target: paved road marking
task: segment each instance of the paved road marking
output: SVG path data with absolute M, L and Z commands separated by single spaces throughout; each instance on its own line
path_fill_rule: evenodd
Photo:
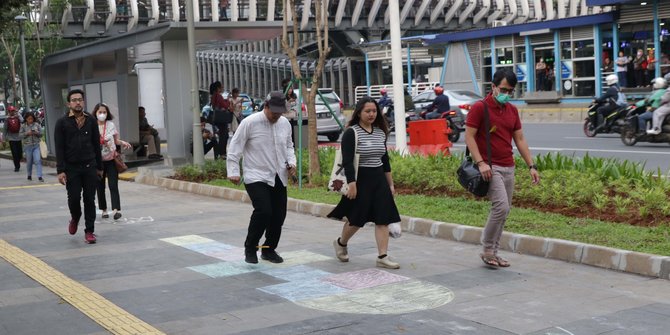
M 339 313 L 390 314 L 407 313 L 422 310 L 436 308 L 454 300 L 454 292 L 443 286 L 402 276 L 376 268 L 340 273 L 330 273 L 305 264 L 329 260 L 335 262 L 334 258 L 304 250 L 289 251 L 281 253 L 285 261 L 280 264 L 265 262 L 254 264 L 248 264 L 243 261 L 243 249 L 196 235 L 185 235 L 160 240 L 215 258 L 223 259 L 220 254 L 235 254 L 239 257 L 231 257 L 222 262 L 189 267 L 187 268 L 213 278 L 227 277 L 247 273 L 260 272 L 286 282 L 257 288 L 258 290 L 281 297 L 304 307 Z
M 2 258 L 76 308 L 107 330 L 113 334 L 125 335 L 136 334 L 164 334 L 164 333 L 122 309 L 95 292 L 68 277 L 37 258 L 14 246 L 0 239 L 0 257 Z
M 32 185 L 18 186 L 4 187 L 0 187 L 0 190 L 10 190 L 19 189 L 38 188 L 45 187 L 60 186 L 64 186 L 59 183 L 55 184 L 46 184 Z

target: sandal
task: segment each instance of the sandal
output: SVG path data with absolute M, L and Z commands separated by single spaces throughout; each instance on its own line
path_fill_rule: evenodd
M 483 262 L 488 266 L 492 268 L 498 268 L 500 265 L 497 256 L 492 254 L 480 254 L 480 256 Z
M 511 264 L 506 260 L 501 257 L 496 255 L 495 258 L 497 262 L 499 267 L 509 267 Z

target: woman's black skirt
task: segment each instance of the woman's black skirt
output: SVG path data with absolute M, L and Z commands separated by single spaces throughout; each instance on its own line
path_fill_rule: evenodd
M 362 227 L 368 222 L 372 222 L 378 225 L 387 225 L 393 223 L 400 222 L 400 216 L 384 172 L 382 167 L 372 168 L 359 167 L 356 184 L 357 188 L 357 195 L 355 199 L 351 200 L 343 196 L 336 207 L 327 217 L 342 220 L 345 216 L 351 225 L 355 226 Z

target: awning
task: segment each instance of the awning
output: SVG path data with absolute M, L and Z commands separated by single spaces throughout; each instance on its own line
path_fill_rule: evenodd
M 615 21 L 615 14 L 611 12 L 601 14 L 581 16 L 569 18 L 545 21 L 503 26 L 498 27 L 474 30 L 434 35 L 429 35 L 435 38 L 427 38 L 423 40 L 424 45 L 444 44 L 454 42 L 494 37 L 495 36 L 512 35 L 524 32 L 537 31 L 549 29 L 552 30 L 564 28 L 584 26 L 589 26 L 598 24 L 611 23 Z
M 624 4 L 628 3 L 641 2 L 638 0 L 590 0 L 586 0 L 586 5 L 590 7 L 595 6 L 602 6 L 613 5 Z M 649 0 L 650 2 L 655 0 Z

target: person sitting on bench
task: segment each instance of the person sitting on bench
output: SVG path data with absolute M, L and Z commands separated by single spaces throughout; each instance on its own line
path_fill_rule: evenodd
M 155 159 L 160 159 L 164 157 L 160 153 L 160 138 L 157 130 L 153 126 L 148 123 L 146 116 L 145 108 L 141 106 L 139 108 L 139 131 L 141 143 L 147 143 L 147 148 L 148 158 Z

